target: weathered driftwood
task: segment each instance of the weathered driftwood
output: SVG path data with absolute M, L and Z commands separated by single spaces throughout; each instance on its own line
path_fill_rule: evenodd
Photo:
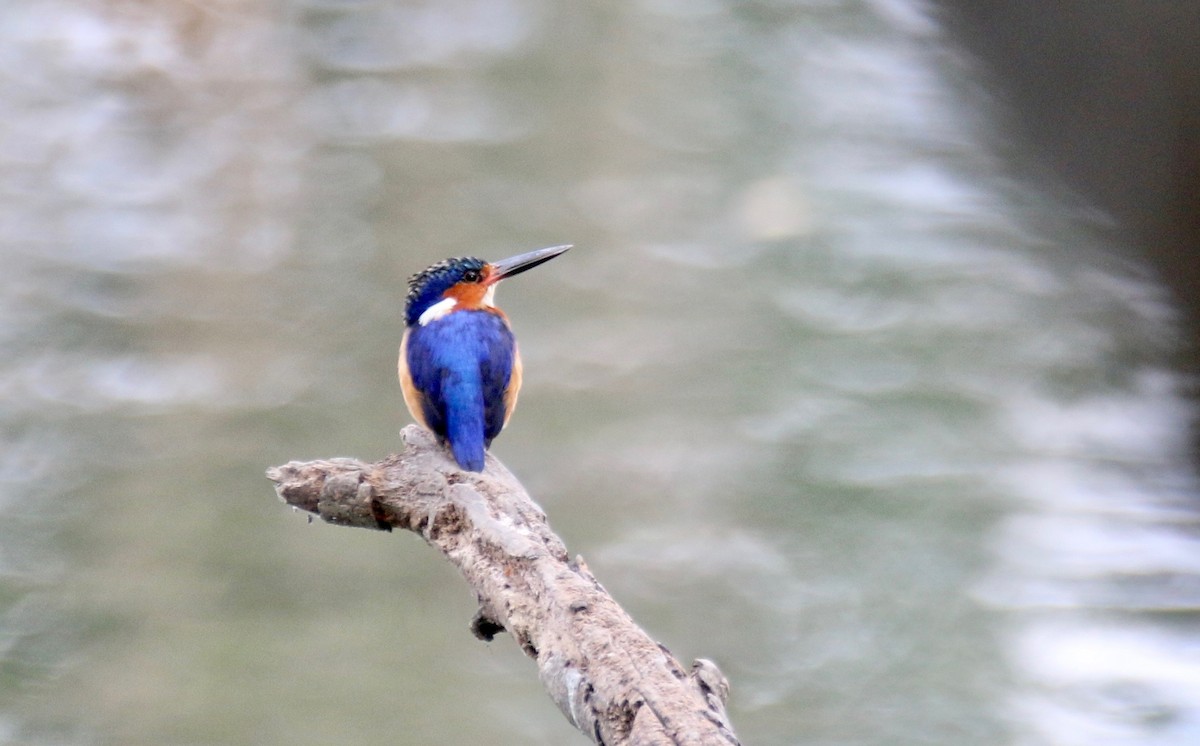
M 696 744 L 729 746 L 738 742 L 725 712 L 728 683 L 712 661 L 699 660 L 686 672 L 666 648 L 653 641 L 612 598 L 578 557 L 571 560 L 562 541 L 551 531 L 545 515 L 506 468 L 489 453 L 485 473 L 461 472 L 428 432 L 411 425 L 401 433 L 408 450 L 373 464 L 345 458 L 292 463 L 267 470 L 282 500 L 332 523 L 390 531 L 394 526 L 418 533 L 456 565 L 475 593 L 480 607 L 470 627 L 476 636 L 487 641 L 506 629 L 537 664 L 544 687 L 572 724 L 598 744 Z

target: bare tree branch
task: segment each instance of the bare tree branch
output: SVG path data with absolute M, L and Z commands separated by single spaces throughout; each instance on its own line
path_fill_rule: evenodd
M 485 473 L 463 472 L 447 457 L 430 434 L 414 425 L 401 432 L 408 450 L 373 464 L 345 458 L 293 463 L 267 470 L 282 500 L 334 524 L 384 530 L 403 528 L 417 533 L 454 563 L 475 593 L 480 607 L 470 627 L 478 639 L 489 640 L 505 629 L 537 664 L 542 684 L 570 722 L 596 743 L 608 746 L 674 744 L 728 746 L 739 744 L 726 715 L 727 682 L 713 662 L 698 659 L 687 672 L 666 648 L 653 641 L 612 598 L 578 557 L 571 559 L 562 541 L 551 531 L 546 516 L 503 465 L 489 454 Z

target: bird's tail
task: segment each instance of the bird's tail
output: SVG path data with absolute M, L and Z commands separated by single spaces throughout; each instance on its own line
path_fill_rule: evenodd
M 484 469 L 486 444 L 484 432 L 485 428 L 484 422 L 485 408 L 481 384 L 476 376 L 453 375 L 445 382 L 443 392 L 446 403 L 446 426 L 447 438 L 456 461 L 464 470 L 480 472 Z

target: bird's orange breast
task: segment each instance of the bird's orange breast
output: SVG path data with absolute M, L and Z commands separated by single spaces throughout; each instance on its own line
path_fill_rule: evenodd
M 405 403 L 414 420 L 427 430 L 431 429 L 424 413 L 424 397 L 413 381 L 407 359 L 407 351 L 409 334 L 407 330 L 403 336 L 399 352 L 398 367 L 398 375 Z

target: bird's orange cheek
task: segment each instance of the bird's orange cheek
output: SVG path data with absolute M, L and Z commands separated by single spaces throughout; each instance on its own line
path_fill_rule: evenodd
M 448 289 L 444 295 L 455 299 L 457 308 L 475 310 L 483 308 L 487 287 L 481 283 L 459 283 Z

